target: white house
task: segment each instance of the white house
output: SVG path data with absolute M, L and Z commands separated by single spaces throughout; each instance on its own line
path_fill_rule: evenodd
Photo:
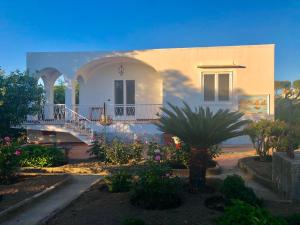
M 215 110 L 222 108 L 244 111 L 246 117 L 256 118 L 272 117 L 274 113 L 274 44 L 265 45 L 181 48 L 104 52 L 31 52 L 27 54 L 27 67 L 30 73 L 43 80 L 45 89 L 46 103 L 43 111 L 40 115 L 28 118 L 27 127 L 30 141 L 48 142 L 53 137 L 59 142 L 67 142 L 82 141 L 90 145 L 92 137 L 97 133 L 112 137 L 118 133 L 132 138 L 151 136 L 159 139 L 161 134 L 153 124 L 159 117 L 161 112 L 160 108 L 168 102 L 179 105 L 184 101 L 193 106 L 200 106 L 209 107 Z M 62 74 L 67 86 L 65 98 L 65 105 L 53 105 L 53 87 L 56 80 Z M 79 104 L 75 104 L 75 85 L 79 83 Z M 231 143 L 243 143 L 247 139 L 239 138 Z

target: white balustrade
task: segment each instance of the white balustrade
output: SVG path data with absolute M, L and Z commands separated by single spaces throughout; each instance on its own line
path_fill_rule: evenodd
M 108 103 L 101 105 L 72 105 L 72 109 L 68 108 L 63 104 L 55 104 L 53 105 L 47 104 L 43 106 L 41 112 L 36 116 L 30 118 L 30 121 L 34 121 L 46 124 L 46 123 L 51 124 L 67 123 L 70 121 L 76 123 L 84 123 L 81 121 L 87 121 L 90 123 L 95 123 L 99 122 L 103 124 L 103 120 L 106 124 L 110 124 L 116 121 L 133 122 L 137 122 L 141 123 L 152 122 L 155 120 L 159 119 L 162 113 L 161 109 L 162 105 L 160 104 L 113 104 Z

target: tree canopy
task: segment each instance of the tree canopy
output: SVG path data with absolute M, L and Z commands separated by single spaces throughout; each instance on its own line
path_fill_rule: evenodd
M 38 85 L 37 79 L 31 76 L 26 72 L 15 71 L 10 73 L 11 74 L 6 75 L 4 71 L 0 69 L 0 116 L 1 120 L 0 127 L 0 136 L 6 135 L 10 133 L 10 127 L 19 125 L 26 120 L 26 115 L 34 115 L 38 113 L 40 109 L 41 104 L 43 100 L 43 90 L 42 86 Z

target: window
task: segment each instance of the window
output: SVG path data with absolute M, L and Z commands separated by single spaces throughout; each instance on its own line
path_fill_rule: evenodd
M 115 80 L 115 104 L 124 104 L 124 99 L 123 95 L 124 97 L 123 88 L 123 80 Z
M 118 116 L 123 116 L 125 111 L 127 116 L 134 116 L 135 114 L 135 105 L 134 107 L 135 101 L 135 80 L 125 80 L 127 81 L 119 80 L 115 80 L 114 83 L 114 90 L 115 110 L 115 115 Z
M 122 106 L 115 106 L 115 114 L 116 116 L 120 116 L 124 115 L 124 109 L 122 105 L 125 103 L 124 102 L 124 90 L 123 88 L 124 84 L 123 80 L 115 80 L 114 83 L 114 97 L 115 103 L 116 105 L 120 105 Z
M 135 104 L 135 80 L 126 80 L 126 104 L 131 105 Z M 126 106 L 126 114 L 129 116 L 134 116 L 135 114 L 135 107 L 133 106 Z
M 219 74 L 218 77 L 218 97 L 219 101 L 229 101 L 229 74 Z
M 215 75 L 213 74 L 205 74 L 204 77 L 204 101 L 214 101 L 215 99 Z
M 231 74 L 229 73 L 206 73 L 208 74 L 203 74 L 203 91 L 204 101 L 228 101 L 230 100 L 231 82 Z

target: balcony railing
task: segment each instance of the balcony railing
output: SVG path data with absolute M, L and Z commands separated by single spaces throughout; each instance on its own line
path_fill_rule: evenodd
M 153 122 L 159 119 L 161 114 L 161 104 L 111 104 L 107 103 L 102 105 L 74 105 L 69 109 L 63 104 L 56 104 L 52 105 L 48 104 L 43 106 L 41 111 L 38 115 L 33 117 L 29 116 L 27 121 L 33 123 L 64 123 L 71 120 L 75 119 L 70 117 L 68 114 L 68 110 L 72 110 L 79 116 L 93 122 L 99 122 L 108 125 L 115 122 L 136 122 L 138 123 Z

